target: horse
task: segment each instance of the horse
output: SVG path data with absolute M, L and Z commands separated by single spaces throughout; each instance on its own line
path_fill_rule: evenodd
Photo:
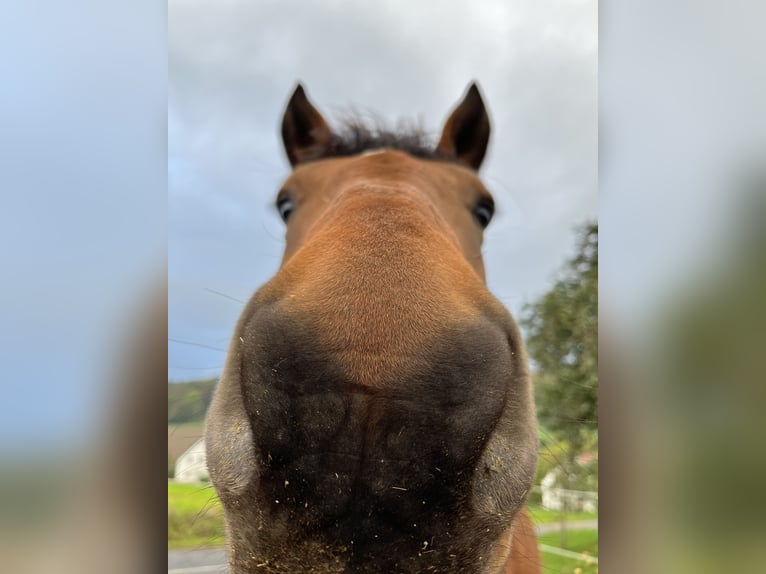
M 238 320 L 206 422 L 206 447 L 210 478 L 224 509 L 230 570 L 234 573 L 394 573 L 539 574 L 540 562 L 534 531 L 525 504 L 537 464 L 537 431 L 532 389 L 523 340 L 511 315 L 487 288 L 481 252 L 483 233 L 494 213 L 494 200 L 477 175 L 489 142 L 490 120 L 477 85 L 473 82 L 446 120 L 437 144 L 430 146 L 422 131 L 397 132 L 351 120 L 343 130 L 333 130 L 299 83 L 288 102 L 281 123 L 282 140 L 292 170 L 276 196 L 276 207 L 287 228 L 284 254 L 276 274 L 251 297 Z

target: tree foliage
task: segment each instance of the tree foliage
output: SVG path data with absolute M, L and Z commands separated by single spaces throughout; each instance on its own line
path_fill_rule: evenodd
M 217 379 L 209 379 L 182 383 L 168 383 L 168 424 L 177 424 L 199 422 L 203 420 L 208 407 L 211 402 Z
M 598 393 L 598 227 L 597 223 L 588 223 L 578 230 L 577 254 L 567 262 L 560 277 L 552 288 L 537 301 L 524 307 L 521 323 L 525 330 L 527 347 L 532 364 L 539 421 L 555 440 L 562 440 L 567 443 L 572 457 L 585 450 L 597 449 Z

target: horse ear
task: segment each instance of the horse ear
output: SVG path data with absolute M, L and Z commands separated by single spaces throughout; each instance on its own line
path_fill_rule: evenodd
M 476 170 L 481 166 L 487 147 L 490 131 L 490 122 L 485 106 L 476 83 L 472 83 L 468 89 L 462 101 L 452 112 L 444 126 L 441 137 L 436 149 L 437 155 L 456 160 Z
M 301 163 L 321 158 L 328 152 L 333 138 L 330 128 L 321 114 L 309 101 L 302 85 L 298 84 L 289 101 L 283 116 L 282 125 L 282 134 L 283 142 L 289 161 L 293 167 Z

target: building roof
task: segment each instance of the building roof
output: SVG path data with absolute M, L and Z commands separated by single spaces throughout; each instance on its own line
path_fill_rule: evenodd
M 174 461 L 194 444 L 198 440 L 203 437 L 204 427 L 201 425 L 177 425 L 175 426 L 168 426 L 168 459 Z

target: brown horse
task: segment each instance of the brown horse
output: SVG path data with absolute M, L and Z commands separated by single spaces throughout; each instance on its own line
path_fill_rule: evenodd
M 277 274 L 250 299 L 236 327 L 223 374 L 208 416 L 206 434 L 210 475 L 225 509 L 231 570 L 235 573 L 535 573 L 541 571 L 534 533 L 523 505 L 536 470 L 537 442 L 532 392 L 522 340 L 510 313 L 487 291 L 481 254 L 482 234 L 493 213 L 493 200 L 477 176 L 488 142 L 491 124 L 475 83 L 447 120 L 437 146 L 427 147 L 418 133 L 398 134 L 351 124 L 343 135 L 335 134 L 298 85 L 283 117 L 282 136 L 293 170 L 277 196 L 277 208 L 287 225 L 285 254 Z

